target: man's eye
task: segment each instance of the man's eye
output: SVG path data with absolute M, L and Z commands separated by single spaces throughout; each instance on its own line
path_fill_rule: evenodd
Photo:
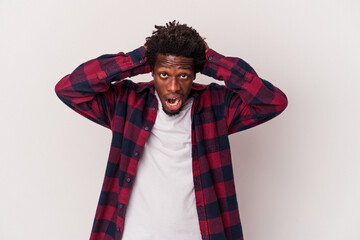
M 167 73 L 163 72 L 161 72 L 160 75 L 161 78 L 166 78 L 167 77 Z
M 188 77 L 188 75 L 186 74 L 182 74 L 181 73 L 180 78 L 185 79 L 189 78 Z

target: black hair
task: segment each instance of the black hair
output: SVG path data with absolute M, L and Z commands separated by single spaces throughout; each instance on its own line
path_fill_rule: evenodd
M 146 56 L 151 67 L 153 68 L 157 58 L 158 53 L 166 55 L 172 55 L 190 58 L 194 58 L 194 69 L 195 73 L 201 71 L 206 61 L 205 54 L 206 47 L 204 40 L 195 29 L 184 24 L 180 24 L 174 20 L 174 21 L 168 23 L 164 26 L 159 26 L 155 25 L 156 30 L 152 34 L 151 36 L 146 38 L 146 42 L 145 45 L 147 49 L 145 56 Z

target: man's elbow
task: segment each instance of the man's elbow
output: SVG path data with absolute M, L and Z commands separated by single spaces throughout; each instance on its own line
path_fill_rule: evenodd
M 272 104 L 275 105 L 276 109 L 276 110 L 279 114 L 285 110 L 287 108 L 288 104 L 288 99 L 286 95 L 282 91 L 278 89 L 278 91 L 277 91 L 274 99 L 273 100 Z
M 69 79 L 69 75 L 67 75 L 63 77 L 60 81 L 56 83 L 55 88 L 55 92 L 60 99 L 63 95 L 64 89 L 69 85 L 70 85 Z
M 283 97 L 280 105 L 281 111 L 281 112 L 285 110 L 287 108 L 288 104 L 288 100 L 287 96 L 283 93 L 282 92 Z

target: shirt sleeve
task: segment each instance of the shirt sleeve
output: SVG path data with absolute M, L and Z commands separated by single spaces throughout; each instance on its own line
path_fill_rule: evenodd
M 225 82 L 225 113 L 229 134 L 244 130 L 255 126 L 265 122 L 277 116 L 286 108 L 288 103 L 286 95 L 279 89 L 269 82 L 259 77 L 253 68 L 242 59 L 234 57 L 226 57 L 216 52 L 212 49 L 209 49 L 206 54 L 206 63 L 201 73 Z
M 122 80 L 128 77 L 150 72 L 150 67 L 145 56 L 146 49 L 143 46 L 131 52 L 127 53 L 120 52 L 116 54 L 106 54 L 94 59 L 88 61 L 78 66 L 72 73 L 65 76 L 56 84 L 55 91 L 60 100 L 75 111 L 89 119 L 107 128 L 111 128 L 111 123 L 113 118 L 116 105 L 116 99 L 122 92 L 121 88 L 114 85 L 113 82 Z

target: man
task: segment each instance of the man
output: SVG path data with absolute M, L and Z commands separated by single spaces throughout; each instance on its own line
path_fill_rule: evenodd
M 145 45 L 129 53 L 108 54 L 83 63 L 70 74 L 61 79 L 56 86 L 56 93 L 64 103 L 85 117 L 112 130 L 112 142 L 104 181 L 90 239 L 155 240 L 198 240 L 202 239 L 221 240 L 243 239 L 234 182 L 228 135 L 256 126 L 280 114 L 287 107 L 287 99 L 284 93 L 270 83 L 258 77 L 255 71 L 244 61 L 238 58 L 223 56 L 208 47 L 203 38 L 192 28 L 174 21 L 162 26 L 157 26 L 152 35 L 146 39 Z M 198 72 L 224 82 L 226 86 L 215 84 L 205 85 L 193 82 Z M 152 72 L 153 82 L 135 83 L 124 78 Z

